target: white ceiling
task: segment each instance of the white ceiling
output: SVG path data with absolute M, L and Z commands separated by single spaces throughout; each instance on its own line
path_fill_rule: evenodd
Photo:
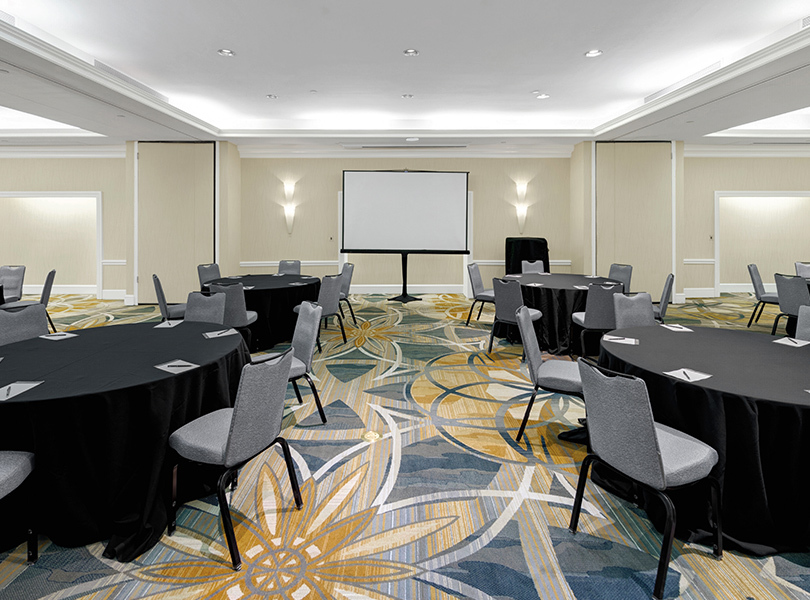
M 441 155 L 563 155 L 580 140 L 681 140 L 695 144 L 810 144 L 810 87 L 810 4 L 805 0 L 682 0 L 675 2 L 640 0 L 556 2 L 532 0 L 412 0 L 406 3 L 376 0 L 244 0 L 234 1 L 194 0 L 119 2 L 97 0 L 0 0 L 0 71 L 0 106 L 66 125 L 28 125 L 10 110 L 0 110 L 0 146 L 119 144 L 127 140 L 232 140 L 244 153 L 328 155 L 407 152 L 410 147 Z M 756 125 L 747 124 L 794 111 L 800 112 Z M 590 59 L 583 54 L 596 47 L 604 55 Z M 233 58 L 218 55 L 221 47 L 235 51 Z M 420 50 L 416 58 L 403 55 L 407 47 Z M 538 101 L 534 91 L 551 96 Z

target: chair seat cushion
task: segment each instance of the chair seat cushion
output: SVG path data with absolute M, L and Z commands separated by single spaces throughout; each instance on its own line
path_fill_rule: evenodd
M 774 293 L 767 293 L 761 295 L 761 301 L 767 303 L 778 304 L 778 294 Z
M 653 305 L 653 309 L 654 317 L 657 321 L 661 319 L 660 312 L 660 306 L 656 305 Z
M 247 316 L 246 324 L 249 325 L 253 323 L 257 320 L 257 312 L 248 310 L 247 312 L 246 310 Z
M 34 305 L 39 303 L 39 301 L 33 300 L 27 300 L 23 301 L 19 300 L 14 302 L 6 302 L 0 305 L 0 309 L 5 310 L 21 308 Z
M 534 381 L 542 388 L 548 388 L 552 390 L 579 394 L 581 395 L 583 391 L 579 368 L 576 362 L 565 360 L 545 360 L 536 371 Z
M 182 319 L 185 315 L 186 307 L 186 303 L 178 304 L 168 305 L 167 307 L 168 319 Z
M 583 311 L 581 312 L 576 312 L 572 314 L 572 321 L 581 327 L 585 327 L 585 312 Z
M 204 415 L 190 422 L 173 432 L 169 439 L 169 446 L 183 457 L 191 461 L 209 464 L 224 464 L 224 457 L 230 429 L 233 412 L 233 408 L 224 408 Z
M 683 485 L 699 480 L 707 476 L 718 461 L 718 455 L 715 449 L 687 434 L 659 423 L 655 423 L 656 430 L 667 487 Z
M 17 488 L 27 477 L 33 471 L 34 465 L 34 454 L 28 452 L 16 451 L 2 451 L 0 454 L 0 498 L 4 497 Z
M 290 370 L 289 377 L 291 379 L 297 378 L 303 376 L 306 372 L 306 365 L 300 360 L 293 356 Z
M 475 295 L 474 299 L 478 301 L 489 302 L 495 302 L 494 291 L 491 289 L 487 289 Z

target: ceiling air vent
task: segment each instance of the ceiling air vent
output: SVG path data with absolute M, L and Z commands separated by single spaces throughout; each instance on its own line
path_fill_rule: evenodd
M 106 64 L 96 60 L 94 62 L 94 66 L 100 70 L 121 80 L 167 103 L 169 99 L 153 89 Z
M 16 26 L 16 20 L 14 16 L 9 14 L 2 11 L 0 11 L 0 21 L 3 21 L 9 24 L 9 25 Z
M 810 16 L 809 16 L 802 19 L 801 24 L 801 29 L 805 28 L 810 27 Z

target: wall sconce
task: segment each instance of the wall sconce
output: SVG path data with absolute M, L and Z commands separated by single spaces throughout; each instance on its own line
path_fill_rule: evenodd
M 295 213 L 295 205 L 293 201 L 295 185 L 295 182 L 284 182 L 284 188 L 286 203 L 284 209 L 287 230 L 290 235 L 292 233 Z
M 528 206 L 525 201 L 527 186 L 527 182 L 516 182 L 517 198 L 517 204 L 515 205 L 518 222 L 519 232 L 521 234 L 523 233 L 524 229 Z

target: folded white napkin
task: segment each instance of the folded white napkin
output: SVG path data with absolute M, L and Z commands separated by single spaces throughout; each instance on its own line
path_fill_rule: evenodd
M 176 359 L 159 365 L 155 365 L 156 368 L 163 370 L 169 373 L 179 373 L 199 367 L 200 366 L 181 359 Z
M 77 336 L 77 334 L 65 332 L 59 332 L 57 333 L 47 334 L 39 336 L 40 338 L 45 339 L 56 341 L 60 341 L 66 339 Z
M 615 336 L 607 334 L 605 334 L 602 338 L 603 341 L 611 342 L 630 345 L 639 345 L 639 340 L 635 338 L 631 338 L 619 336 Z
M 154 328 L 172 328 L 182 323 L 183 321 L 179 319 L 171 320 L 164 321 L 155 326 Z
M 661 326 L 672 331 L 679 332 L 692 332 L 693 330 L 678 324 L 662 324 Z
M 238 331 L 232 328 L 228 329 L 211 332 L 207 332 L 202 334 L 206 339 L 210 339 L 215 338 L 228 336 L 238 334 Z
M 801 347 L 810 344 L 810 342 L 793 338 L 788 337 L 785 337 L 774 340 L 774 343 L 782 344 L 791 347 Z
M 687 368 L 683 368 L 663 373 L 665 374 L 685 381 L 692 382 L 703 380 L 711 377 L 711 375 Z
M 43 381 L 17 381 L 0 388 L 0 401 L 4 401 L 14 397 L 15 396 L 25 392 L 43 383 Z

